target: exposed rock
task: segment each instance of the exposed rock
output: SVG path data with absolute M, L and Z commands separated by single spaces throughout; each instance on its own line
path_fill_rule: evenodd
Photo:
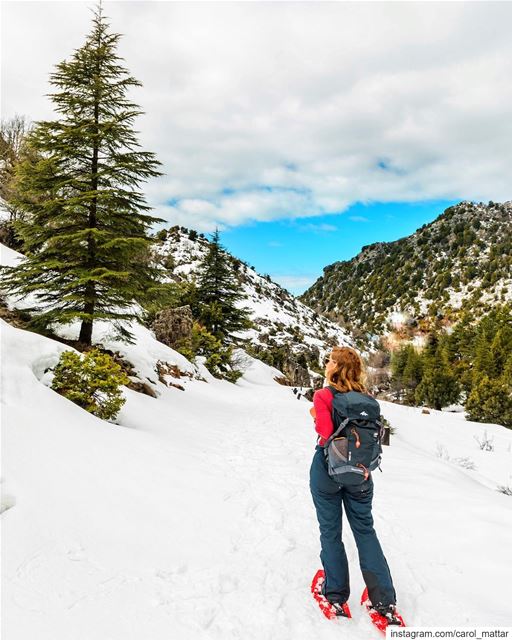
M 24 314 L 16 309 L 10 310 L 2 299 L 0 302 L 0 317 L 6 322 L 17 328 L 26 328 L 28 319 L 28 314 Z
M 170 347 L 175 348 L 183 341 L 191 337 L 193 322 L 191 309 L 189 305 L 175 308 L 168 308 L 158 312 L 152 326 L 156 339 Z
M 192 378 L 195 376 L 190 372 L 186 371 L 181 371 L 178 366 L 174 364 L 170 364 L 166 362 L 158 361 L 156 367 L 159 381 L 165 385 L 177 388 L 181 390 L 186 390 L 181 384 L 173 382 L 167 379 L 168 377 L 175 378 L 187 377 Z M 202 380 L 204 378 L 198 378 Z
M 312 402 L 313 400 L 314 391 L 316 391 L 312 388 L 308 388 L 303 394 L 303 395 L 308 401 Z
M 142 393 L 151 397 L 157 398 L 157 394 L 155 390 L 151 386 L 151 385 L 138 379 L 131 379 L 129 384 L 127 386 L 131 389 L 137 392 Z
M 311 375 L 313 386 L 313 391 L 321 389 L 324 385 L 324 380 L 325 380 L 324 376 L 323 376 L 319 374 L 313 374 Z
M 313 346 L 301 349 L 299 353 L 294 353 L 290 350 L 282 364 L 282 370 L 293 386 L 304 387 L 312 387 L 312 376 L 308 367 L 309 363 L 318 363 L 320 356 L 319 347 Z
M 157 393 L 150 383 L 157 384 L 152 381 L 144 381 L 139 378 L 132 364 L 119 353 L 104 349 L 103 351 L 109 355 L 122 369 L 126 374 L 130 381 L 126 386 L 131 389 L 137 392 L 142 393 L 151 397 L 155 398 L 159 397 Z
M 290 382 L 289 384 L 299 386 L 311 386 L 311 381 L 310 376 L 307 368 L 297 363 L 292 354 L 290 354 L 290 358 L 283 363 L 283 372 Z
M 194 376 L 191 372 L 185 371 L 180 370 L 178 366 L 174 364 L 170 364 L 162 361 L 157 361 L 156 367 L 159 379 L 161 383 L 168 384 L 163 376 L 170 376 L 174 378 L 178 378 L 185 377 L 193 378 Z
M 379 396 L 389 391 L 390 389 L 391 378 L 389 369 L 385 368 L 374 368 L 368 370 L 366 382 L 367 387 L 374 393 Z

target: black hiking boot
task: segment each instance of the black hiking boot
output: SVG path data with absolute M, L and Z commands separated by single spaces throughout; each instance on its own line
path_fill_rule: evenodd
M 393 603 L 388 605 L 377 605 L 372 608 L 376 611 L 384 618 L 387 620 L 387 625 L 390 626 L 394 625 L 399 627 L 402 623 L 401 621 L 396 615 L 396 607 Z
M 349 618 L 351 617 L 347 607 L 346 603 L 332 602 L 330 603 L 333 608 L 335 612 L 337 617 L 345 617 Z

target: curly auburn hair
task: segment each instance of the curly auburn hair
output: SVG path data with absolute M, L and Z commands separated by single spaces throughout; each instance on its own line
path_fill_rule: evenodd
M 364 384 L 364 380 L 365 374 L 362 360 L 358 353 L 352 348 L 336 346 L 332 350 L 330 357 L 336 364 L 336 368 L 327 375 L 327 383 L 342 392 L 355 391 L 367 393 L 367 390 Z

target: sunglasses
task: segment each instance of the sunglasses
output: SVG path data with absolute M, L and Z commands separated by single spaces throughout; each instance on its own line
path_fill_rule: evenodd
M 324 365 L 327 365 L 329 362 L 331 358 L 329 357 L 331 356 L 326 356 L 323 361 Z

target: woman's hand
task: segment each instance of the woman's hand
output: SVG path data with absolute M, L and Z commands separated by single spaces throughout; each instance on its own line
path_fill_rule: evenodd
M 316 410 L 314 406 L 312 406 L 309 411 L 310 414 L 315 421 L 316 421 Z

